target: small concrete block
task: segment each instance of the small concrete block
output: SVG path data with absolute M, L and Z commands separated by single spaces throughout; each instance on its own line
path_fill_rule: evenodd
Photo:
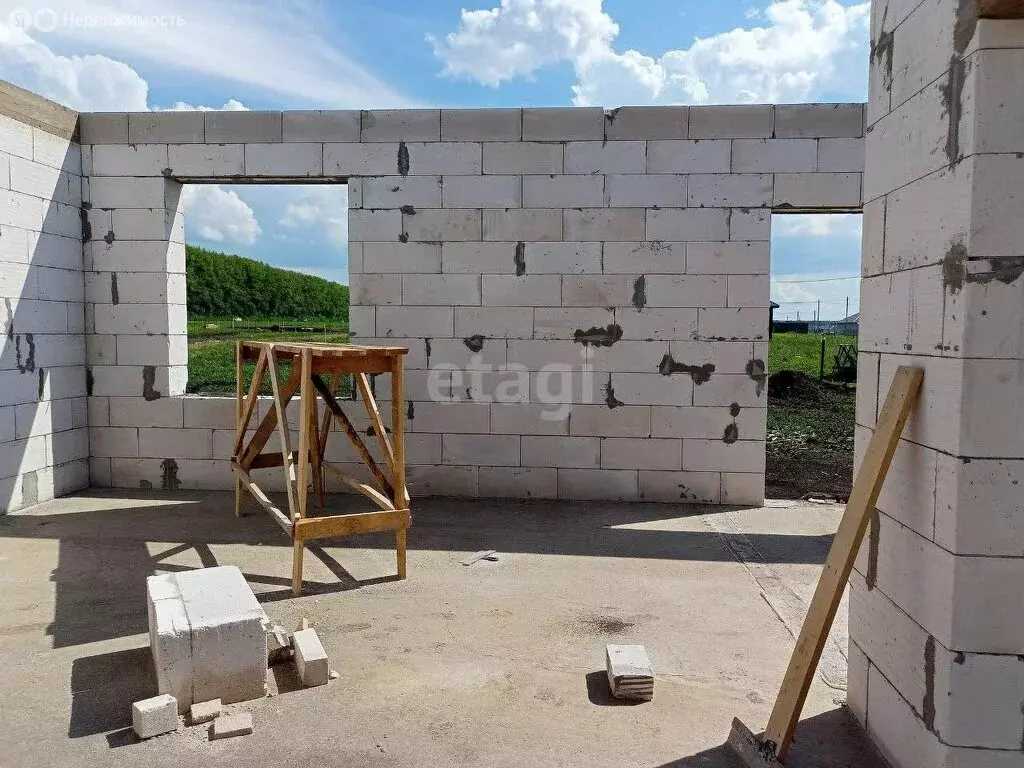
M 132 706 L 132 726 L 139 738 L 146 739 L 159 735 L 177 730 L 178 726 L 177 709 L 178 705 L 176 699 L 168 694 L 162 694 L 154 697 L 136 702 Z
M 327 654 L 314 629 L 310 628 L 297 631 L 293 636 L 293 644 L 296 666 L 300 677 L 307 688 L 327 684 L 329 677 L 329 670 Z
M 274 665 L 290 658 L 292 654 L 291 641 L 290 635 L 282 626 L 273 625 L 267 635 L 268 651 L 268 666 Z
M 582 140 L 604 140 L 604 109 L 597 107 L 578 107 L 556 108 L 527 108 L 523 109 L 522 134 L 523 141 L 559 141 Z
M 189 711 L 191 724 L 195 725 L 209 722 L 221 716 L 222 710 L 222 703 L 219 698 L 204 702 L 192 704 Z
M 80 119 L 80 135 L 82 144 L 105 144 L 128 143 L 129 123 L 128 114 L 124 112 L 92 112 L 81 114 Z
M 643 645 L 625 645 L 607 644 L 606 649 L 606 667 L 612 693 L 616 698 L 629 699 L 650 700 L 653 696 L 654 683 L 653 670 Z
M 238 713 L 229 715 L 224 715 L 215 719 L 210 729 L 210 741 L 251 734 L 253 730 L 252 717 L 250 713 Z

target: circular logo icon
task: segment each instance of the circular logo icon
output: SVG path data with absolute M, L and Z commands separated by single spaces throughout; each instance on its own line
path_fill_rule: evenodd
M 44 8 L 37 11 L 34 16 L 34 26 L 39 30 L 43 32 L 48 32 L 52 31 L 56 28 L 58 21 L 57 13 L 52 9 L 48 8 Z

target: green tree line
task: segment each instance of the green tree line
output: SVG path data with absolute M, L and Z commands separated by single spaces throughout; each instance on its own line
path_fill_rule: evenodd
M 255 260 L 186 245 L 187 308 L 190 316 L 273 317 L 286 317 L 300 319 L 323 318 L 347 318 L 349 307 L 349 287 L 321 278 L 271 266 Z

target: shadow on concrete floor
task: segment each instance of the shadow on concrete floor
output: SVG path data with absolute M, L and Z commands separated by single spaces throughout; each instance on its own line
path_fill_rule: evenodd
M 82 493 L 78 510 L 62 500 L 61 512 L 47 515 L 47 504 L 29 513 L 0 517 L 0 537 L 60 540 L 59 560 L 52 576 L 56 593 L 54 619 L 47 631 L 57 648 L 147 632 L 145 577 L 157 572 L 185 568 L 161 561 L 194 548 L 204 568 L 219 565 L 209 545 L 234 544 L 289 547 L 290 543 L 266 514 L 250 505 L 241 521 L 233 516 L 233 494 L 226 492 L 117 492 Z M 470 551 L 488 548 L 501 552 L 575 556 L 647 558 L 731 562 L 736 559 L 728 544 L 730 536 L 687 522 L 687 518 L 721 512 L 730 508 L 671 504 L 500 500 L 463 500 L 433 498 L 415 501 L 409 550 Z M 765 563 L 824 563 L 832 536 L 743 533 L 744 540 L 755 547 Z M 319 543 L 308 548 L 337 579 L 331 582 L 305 581 L 305 594 L 343 591 L 397 579 L 394 574 L 358 581 Z M 394 535 L 387 532 L 327 541 L 331 547 L 394 548 Z M 245 579 L 280 588 L 259 594 L 264 603 L 292 597 L 288 578 L 246 572 Z M 366 510 L 359 496 L 335 495 L 328 504 L 332 514 Z M 149 542 L 173 543 L 168 549 L 152 554 Z
M 785 763 L 786 768 L 887 768 L 888 764 L 846 707 L 840 707 L 802 720 L 798 724 L 794 740 L 788 752 Z M 746 768 L 725 743 L 719 746 L 663 764 L 657 768 Z
M 155 695 L 157 691 L 157 682 L 149 646 L 73 659 L 71 678 L 71 713 L 68 736 L 76 738 L 114 731 L 111 735 L 116 742 L 121 741 L 115 734 L 127 729 L 130 737 L 124 743 L 132 743 L 135 739 L 131 726 L 131 703 Z

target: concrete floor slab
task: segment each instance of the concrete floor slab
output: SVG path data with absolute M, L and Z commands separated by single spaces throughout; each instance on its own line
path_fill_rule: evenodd
M 632 765 L 725 768 L 733 762 L 722 746 L 734 715 L 756 729 L 764 726 L 795 641 L 765 596 L 759 578 L 805 599 L 811 592 L 842 510 L 838 506 L 804 505 L 738 510 L 698 506 L 431 499 L 416 502 L 409 538 L 409 580 L 396 582 L 393 536 L 384 534 L 329 541 L 306 556 L 305 594 L 293 599 L 290 589 L 291 543 L 261 510 L 236 521 L 230 493 L 89 492 L 0 518 L 0 583 L 6 606 L 0 617 L 0 663 L 7 679 L 0 709 L 0 753 L 11 768 L 56 764 L 68 767 L 137 764 L 150 766 L 251 765 L 253 759 L 279 766 Z M 290 663 L 270 671 L 270 697 L 225 709 L 252 712 L 256 731 L 244 739 L 208 743 L 201 727 L 138 744 L 130 730 L 130 703 L 156 693 L 148 646 L 144 577 L 155 573 L 237 564 L 270 616 L 288 628 L 305 616 L 316 629 L 340 678 L 323 687 L 303 689 Z M 814 683 L 787 766 L 870 768 L 880 763 L 842 707 L 844 693 L 818 680 Z M 643 643 L 655 668 L 657 694 L 652 702 L 633 705 L 610 698 L 603 654 L 608 643 Z M 357 498 L 332 497 L 331 511 L 364 511 Z M 494 548 L 500 559 L 462 566 L 467 554 Z

